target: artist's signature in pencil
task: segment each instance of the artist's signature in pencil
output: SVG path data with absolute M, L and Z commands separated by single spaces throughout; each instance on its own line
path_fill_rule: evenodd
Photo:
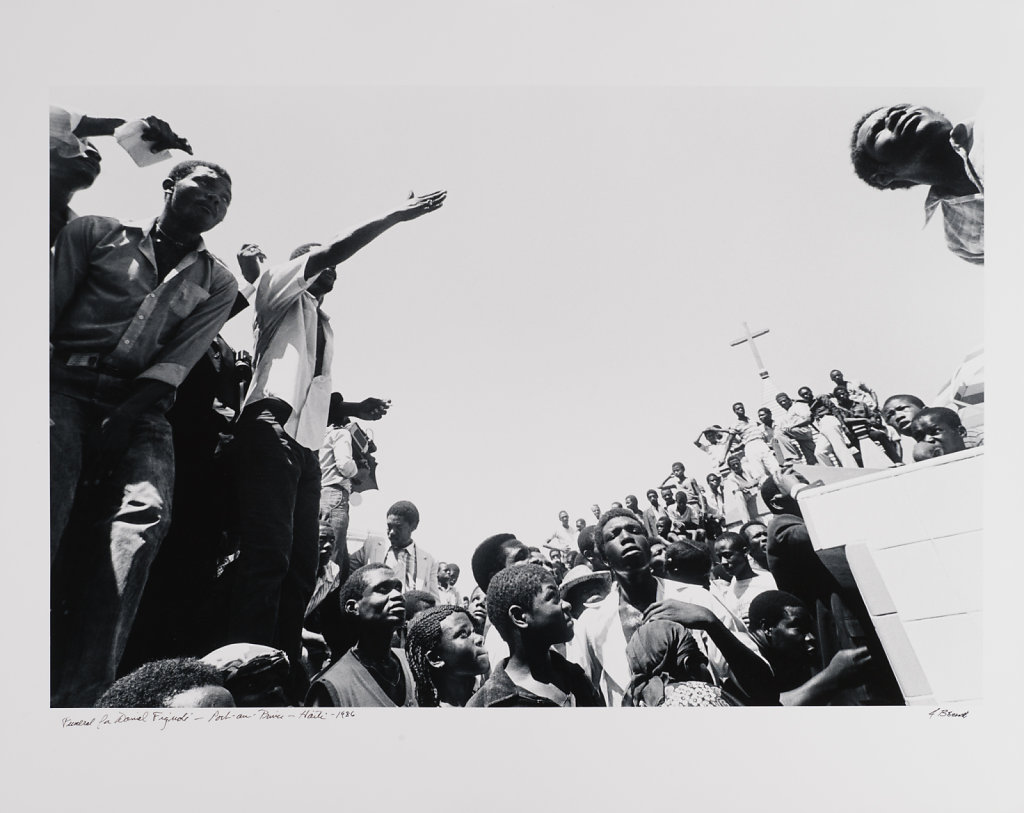
M 929 712 L 929 717 L 942 717 L 965 718 L 969 715 L 969 711 L 956 712 L 942 708 L 936 708 Z

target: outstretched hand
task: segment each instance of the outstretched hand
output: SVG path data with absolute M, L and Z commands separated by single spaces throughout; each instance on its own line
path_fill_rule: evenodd
M 154 116 L 149 116 L 144 119 L 147 125 L 141 136 L 144 141 L 153 142 L 150 148 L 151 153 L 157 153 L 166 149 L 180 149 L 192 156 L 193 150 L 186 139 L 177 135 L 165 121 Z
M 871 664 L 871 658 L 867 646 L 862 646 L 857 648 L 840 650 L 834 655 L 827 668 L 834 673 L 837 679 L 845 685 L 856 684 L 863 672 Z
M 421 196 L 416 196 L 411 191 L 409 197 L 402 208 L 397 213 L 402 220 L 411 220 L 430 212 L 434 211 L 442 206 L 447 196 L 446 190 L 440 190 Z
M 262 250 L 257 244 L 247 244 L 243 245 L 236 255 L 242 276 L 249 283 L 255 283 L 262 270 L 262 265 L 266 260 L 266 256 Z
M 351 414 L 350 417 L 369 421 L 377 420 L 383 417 L 387 412 L 391 405 L 391 401 L 370 397 L 356 404 L 356 408 L 350 410 Z

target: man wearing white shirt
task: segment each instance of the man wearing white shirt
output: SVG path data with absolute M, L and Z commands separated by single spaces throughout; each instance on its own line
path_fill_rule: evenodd
M 228 641 L 265 644 L 285 651 L 293 668 L 293 697 L 304 691 L 300 673 L 302 615 L 314 588 L 317 562 L 317 539 L 320 496 L 320 466 L 317 452 L 322 444 L 329 411 L 333 333 L 322 303 L 337 279 L 337 266 L 396 224 L 432 212 L 442 205 L 446 194 L 442 191 L 411 198 L 401 207 L 323 245 L 311 242 L 296 249 L 287 263 L 268 269 L 256 285 L 254 375 L 235 433 L 240 544 L 235 583 L 229 606 Z

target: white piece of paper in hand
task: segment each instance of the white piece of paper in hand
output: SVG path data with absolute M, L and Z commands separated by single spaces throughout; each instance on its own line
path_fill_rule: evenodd
M 116 128 L 113 134 L 121 147 L 125 149 L 139 167 L 143 167 L 151 165 L 167 159 L 171 157 L 170 150 L 162 150 L 156 153 L 151 152 L 152 142 L 143 140 L 142 136 L 148 124 L 142 119 L 128 122 Z

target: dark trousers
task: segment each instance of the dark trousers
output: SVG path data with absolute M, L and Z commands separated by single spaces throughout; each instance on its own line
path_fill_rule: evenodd
M 293 672 L 301 669 L 301 633 L 305 609 L 314 590 L 318 558 L 318 522 L 320 487 L 320 469 L 317 454 L 291 439 L 272 412 L 265 410 L 256 414 L 244 414 L 237 427 L 233 450 L 239 519 L 239 551 L 228 615 L 228 642 L 256 643 L 280 648 L 289 658 Z
M 170 425 L 158 409 L 147 413 L 136 422 L 129 444 L 109 475 L 96 485 L 85 485 L 79 480 L 95 461 L 89 441 L 113 406 L 90 397 L 76 398 L 52 391 L 50 401 L 51 515 L 51 707 L 90 707 L 113 681 L 152 565 L 170 522 L 174 459 Z

